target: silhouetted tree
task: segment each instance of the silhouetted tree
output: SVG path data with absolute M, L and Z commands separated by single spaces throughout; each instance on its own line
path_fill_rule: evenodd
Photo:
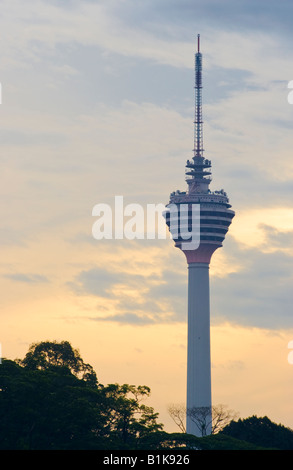
M 96 374 L 91 365 L 84 363 L 78 350 L 73 348 L 68 341 L 57 342 L 55 341 L 44 341 L 46 342 L 34 343 L 30 346 L 28 352 L 23 360 L 19 361 L 19 363 L 29 369 L 33 370 L 38 369 L 42 370 L 47 369 L 53 366 L 61 366 L 66 367 L 75 375 L 90 383 L 95 384 L 97 383 L 97 379 Z
M 211 426 L 212 420 L 211 407 L 207 406 L 203 406 L 201 407 L 197 407 L 187 408 L 187 414 L 190 418 L 195 424 L 200 434 L 200 436 L 206 436 L 208 428 Z
M 74 376 L 66 367 L 56 366 L 46 370 L 32 370 L 21 366 L 12 361 L 3 360 L 0 369 L 0 449 L 82 449 L 85 445 L 91 448 L 97 446 L 99 439 L 94 442 L 92 429 L 98 437 L 104 436 L 104 432 L 107 421 L 107 416 L 104 412 L 104 407 L 99 390 Z
M 150 389 L 146 386 L 137 386 L 125 384 L 121 385 L 115 384 L 110 384 L 103 389 L 106 397 L 109 414 L 110 431 L 115 439 L 120 441 L 124 444 L 135 444 L 138 440 L 146 435 L 163 429 L 163 424 L 157 423 L 158 413 L 154 412 L 153 408 L 141 403 L 142 399 L 150 395 Z
M 219 432 L 233 420 L 234 420 L 239 417 L 239 413 L 231 409 L 228 409 L 227 405 L 219 404 L 217 405 L 213 405 L 212 408 L 212 434 L 215 434 Z
M 150 395 L 150 389 L 145 386 L 124 385 L 112 384 L 105 386 L 97 382 L 96 375 L 91 366 L 83 362 L 77 350 L 74 350 L 68 342 L 46 342 L 32 345 L 23 360 L 14 361 L 3 359 L 0 368 L 0 449 L 118 449 L 138 447 L 141 439 L 162 429 L 162 425 L 157 422 L 158 414 L 152 409 L 141 402 Z
M 178 426 L 182 433 L 186 433 L 186 406 L 183 404 L 170 404 L 167 408 L 169 414 L 172 419 L 177 426 Z
M 68 342 L 51 342 L 37 343 L 31 346 L 24 359 L 15 361 L 3 359 L 0 368 L 0 450 L 33 449 L 65 450 L 76 449 L 171 449 L 257 449 L 264 448 L 293 449 L 293 430 L 271 422 L 267 417 L 261 418 L 254 416 L 245 420 L 232 421 L 217 434 L 198 438 L 183 432 L 169 434 L 163 431 L 163 425 L 158 422 L 158 415 L 152 407 L 146 406 L 142 401 L 150 395 L 150 387 L 144 386 L 110 384 L 105 386 L 98 382 L 95 373 L 89 364 L 85 364 L 80 355 Z M 213 408 L 213 432 L 235 413 L 220 405 Z M 180 426 L 184 426 L 182 407 L 178 416 Z
M 237 439 L 244 440 L 250 443 L 268 448 L 276 448 L 282 450 L 293 450 L 293 431 L 280 424 L 273 423 L 267 416 L 258 418 L 258 417 L 254 415 L 245 419 L 240 419 L 237 421 L 232 421 L 220 432 L 226 435 Z
M 239 415 L 239 414 L 232 410 L 227 408 L 227 406 L 222 404 L 212 405 L 212 419 L 210 423 L 210 409 L 206 407 L 197 408 L 189 410 L 189 415 L 193 421 L 197 424 L 199 431 L 205 435 L 206 429 L 211 423 L 212 429 L 212 434 L 216 434 L 227 425 L 231 421 L 236 419 Z M 183 404 L 173 404 L 168 406 L 168 411 L 170 416 L 182 432 L 186 433 L 186 406 Z

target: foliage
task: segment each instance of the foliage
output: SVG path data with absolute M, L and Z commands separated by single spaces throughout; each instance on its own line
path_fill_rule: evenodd
M 150 434 L 143 439 L 140 443 L 140 448 L 146 450 L 158 450 L 171 449 L 175 450 L 186 449 L 201 449 L 201 438 L 196 437 L 192 435 L 184 433 L 169 433 L 163 431 Z
M 293 450 L 293 431 L 280 424 L 273 423 L 267 416 L 258 418 L 256 415 L 245 419 L 239 419 L 237 422 L 233 421 L 221 431 L 223 434 L 252 443 L 256 445 L 271 448 L 276 448 L 282 450 Z
M 34 370 L 38 369 L 43 370 L 48 369 L 53 366 L 65 366 L 75 375 L 90 383 L 95 384 L 97 383 L 97 377 L 91 365 L 85 364 L 80 355 L 78 350 L 73 348 L 68 341 L 63 341 L 59 343 L 55 341 L 44 341 L 46 342 L 34 343 L 30 346 L 29 350 L 24 359 L 17 362 L 29 369 Z
M 95 372 L 89 364 L 85 364 L 78 351 L 65 341 L 60 343 L 46 342 L 33 344 L 23 360 L 14 361 L 3 359 L 0 368 L 0 450 L 47 449 L 51 450 L 90 449 L 115 450 L 126 449 L 164 450 L 169 449 L 233 450 L 268 449 L 293 449 L 293 430 L 271 422 L 267 417 L 261 418 L 253 416 L 244 420 L 232 421 L 218 433 L 199 438 L 184 432 L 178 433 L 168 433 L 163 431 L 163 425 L 158 422 L 158 415 L 153 408 L 145 405 L 143 401 L 150 396 L 150 387 L 144 386 L 110 384 L 105 386 L 98 382 Z M 231 419 L 232 411 L 220 406 L 217 410 L 215 423 L 221 426 Z M 184 430 L 183 411 L 175 408 L 175 417 Z
M 164 425 L 157 423 L 158 413 L 154 413 L 153 408 L 141 403 L 142 399 L 150 395 L 150 389 L 145 386 L 137 386 L 125 384 L 121 385 L 117 384 L 111 384 L 103 389 L 104 400 L 107 405 L 109 437 L 113 445 L 118 444 L 120 448 L 138 447 L 140 439 L 154 432 L 161 430 Z
M 57 367 L 47 370 L 33 370 L 27 369 L 11 361 L 3 360 L 0 370 L 0 449 L 70 449 L 74 448 L 81 449 L 85 444 L 91 448 L 93 444 L 92 428 L 97 434 L 102 436 L 106 421 L 103 411 L 103 404 L 99 399 L 98 391 L 73 375 L 66 367 Z
M 158 414 L 151 408 L 142 403 L 143 399 L 149 396 L 151 390 L 145 386 L 140 386 L 111 384 L 106 386 L 98 383 L 91 367 L 84 363 L 77 352 L 67 342 L 57 343 L 46 342 L 33 345 L 23 361 L 3 360 L 0 369 L 0 449 L 115 449 L 137 447 L 141 438 L 162 429 L 162 425 L 157 422 Z
M 210 435 L 203 437 L 197 437 L 193 435 L 184 433 L 174 433 L 158 432 L 150 435 L 140 442 L 141 449 L 152 450 L 162 450 L 166 449 L 181 450 L 237 450 L 262 450 L 265 448 L 221 434 Z
M 262 447 L 246 441 L 227 436 L 221 433 L 213 434 L 206 436 L 200 439 L 200 449 L 203 450 L 268 450 L 264 447 Z

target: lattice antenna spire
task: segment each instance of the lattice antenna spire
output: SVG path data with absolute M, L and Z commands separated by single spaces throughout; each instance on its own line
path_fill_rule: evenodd
M 197 52 L 195 55 L 195 108 L 194 131 L 194 157 L 203 157 L 203 132 L 202 109 L 202 55 L 200 51 L 200 33 L 197 36 Z

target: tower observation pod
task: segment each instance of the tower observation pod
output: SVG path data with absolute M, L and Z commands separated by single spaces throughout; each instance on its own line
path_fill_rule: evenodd
M 210 304 L 209 267 L 212 255 L 222 244 L 235 213 L 231 208 L 227 195 L 223 189 L 212 192 L 209 188 L 211 181 L 211 161 L 203 156 L 202 85 L 202 55 L 200 51 L 200 35 L 197 39 L 197 51 L 195 55 L 195 108 L 194 131 L 194 146 L 192 160 L 187 160 L 186 167 L 186 176 L 187 190 L 172 192 L 164 216 L 176 247 L 183 251 L 186 257 L 188 268 L 188 326 L 187 349 L 187 375 L 186 432 L 198 436 L 211 434 L 212 427 L 211 370 L 210 345 Z

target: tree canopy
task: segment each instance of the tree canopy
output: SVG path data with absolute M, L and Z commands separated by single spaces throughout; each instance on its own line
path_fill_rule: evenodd
M 291 429 L 279 424 L 272 422 L 267 416 L 263 417 L 258 417 L 254 415 L 245 419 L 240 419 L 237 421 L 232 421 L 220 432 L 224 435 L 268 448 L 274 448 L 282 450 L 293 450 L 293 432 Z
M 32 345 L 23 360 L 14 361 L 3 359 L 0 369 L 0 449 L 88 449 L 127 448 L 137 446 L 140 439 L 154 432 L 162 429 L 162 424 L 157 422 L 158 416 L 151 407 L 145 405 L 142 400 L 150 395 L 150 389 L 145 386 L 111 384 L 106 386 L 99 383 L 91 366 L 83 362 L 77 350 L 73 349 L 69 343 L 44 342 Z
M 93 368 L 82 360 L 78 350 L 74 349 L 67 340 L 60 343 L 47 341 L 31 345 L 23 360 L 15 360 L 3 359 L 0 368 L 0 450 L 73 450 L 100 449 L 104 450 L 127 449 L 240 449 L 260 449 L 264 448 L 293 449 L 293 430 L 271 422 L 267 417 L 261 418 L 253 416 L 244 420 L 233 421 L 216 434 L 199 438 L 185 432 L 177 433 L 166 433 L 157 413 L 143 402 L 150 396 L 150 388 L 144 385 L 116 384 L 103 385 L 99 382 Z M 221 408 L 217 421 L 217 428 L 231 418 L 231 412 Z M 181 408 L 178 422 L 185 431 Z
M 78 350 L 73 348 L 68 341 L 63 341 L 59 343 L 55 341 L 44 341 L 46 342 L 34 343 L 29 347 L 29 350 L 23 360 L 19 361 L 19 363 L 28 369 L 34 370 L 38 369 L 41 370 L 45 370 L 55 366 L 68 368 L 74 375 L 81 378 L 87 382 L 95 384 L 97 383 L 97 379 L 96 374 L 91 365 L 85 364 Z

